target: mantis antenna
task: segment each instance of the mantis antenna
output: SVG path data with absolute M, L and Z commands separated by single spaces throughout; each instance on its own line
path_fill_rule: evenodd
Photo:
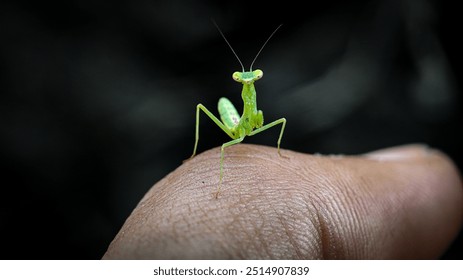
M 264 48 L 268 42 L 272 37 L 278 30 L 282 25 L 281 23 L 271 34 L 268 38 L 264 43 L 261 48 L 258 52 L 251 64 L 250 67 L 250 71 L 252 71 L 252 67 L 257 58 Z
M 242 71 L 245 72 L 245 70 L 244 66 L 239 57 L 232 47 L 228 40 L 227 40 L 225 36 L 216 22 L 212 19 L 213 24 L 214 24 L 225 41 L 230 48 L 233 53 L 239 62 L 242 68 Z M 271 34 L 264 43 L 256 55 L 252 62 L 250 66 L 250 71 L 252 71 L 252 67 L 254 63 L 266 45 L 269 41 L 282 25 L 281 23 Z
M 231 45 L 228 41 L 223 33 L 216 22 L 214 21 L 216 20 L 212 20 L 213 23 L 216 27 L 221 35 L 228 45 L 235 56 L 238 60 L 242 68 L 242 71 L 245 72 L 245 68 L 244 68 L 243 64 L 238 56 L 234 50 Z

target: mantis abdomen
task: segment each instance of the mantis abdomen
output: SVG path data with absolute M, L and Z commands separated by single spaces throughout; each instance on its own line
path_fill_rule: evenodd
M 230 100 L 222 96 L 219 100 L 218 105 L 218 109 L 220 116 L 221 119 L 224 125 L 231 130 L 235 130 L 234 129 L 238 124 L 240 120 L 240 116 L 238 112 Z

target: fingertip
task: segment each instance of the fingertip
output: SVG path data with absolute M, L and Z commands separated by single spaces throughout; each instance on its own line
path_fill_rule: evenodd
M 415 258 L 436 258 L 441 255 L 457 235 L 463 223 L 463 185 L 460 172 L 454 162 L 445 153 L 421 144 L 413 144 L 384 149 L 368 153 L 364 157 L 375 162 L 370 167 L 371 175 L 376 178 L 376 182 L 383 186 L 387 186 L 389 193 L 386 199 L 389 203 L 383 204 L 390 206 L 384 211 L 395 213 L 390 223 L 391 227 L 399 228 L 399 224 L 407 226 L 399 236 L 403 240 L 396 239 L 393 243 L 402 244 L 403 250 L 396 250 L 400 255 Z M 374 191 L 377 195 L 384 190 L 380 188 Z M 401 221 L 398 225 L 394 222 Z M 406 254 L 417 253 L 410 255 Z

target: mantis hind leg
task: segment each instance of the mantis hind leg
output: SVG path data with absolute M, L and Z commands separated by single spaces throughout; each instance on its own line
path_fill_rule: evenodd
M 220 192 L 222 182 L 223 174 L 223 168 L 224 152 L 224 148 L 237 144 L 243 141 L 244 137 L 244 136 L 225 143 L 221 146 L 220 169 L 219 178 L 219 184 L 217 190 L 217 191 L 215 194 L 215 198 L 217 199 Z

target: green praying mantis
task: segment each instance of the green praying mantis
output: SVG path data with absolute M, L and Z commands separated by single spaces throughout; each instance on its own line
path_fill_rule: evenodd
M 277 144 L 278 153 L 281 157 L 280 149 L 280 145 L 286 124 L 286 118 L 281 118 L 265 125 L 262 110 L 257 110 L 255 82 L 263 77 L 263 70 L 252 70 L 252 66 L 263 49 L 271 38 L 281 26 L 277 27 L 264 43 L 252 62 L 250 66 L 249 71 L 245 71 L 243 64 L 223 33 L 218 26 L 215 21 L 212 21 L 237 59 L 242 67 L 242 72 L 233 72 L 232 78 L 243 85 L 242 94 L 241 93 L 244 104 L 243 114 L 240 117 L 236 109 L 229 99 L 221 97 L 218 103 L 218 109 L 221 121 L 216 117 L 202 104 L 198 104 L 196 108 L 196 118 L 195 141 L 193 153 L 190 159 L 196 155 L 197 148 L 199 140 L 199 123 L 200 111 L 202 111 L 221 129 L 234 140 L 222 144 L 221 149 L 220 163 L 219 184 L 215 196 L 217 199 L 220 192 L 222 182 L 223 174 L 224 148 L 240 143 L 247 136 L 252 136 L 257 134 L 277 125 L 282 124 L 281 129 Z

